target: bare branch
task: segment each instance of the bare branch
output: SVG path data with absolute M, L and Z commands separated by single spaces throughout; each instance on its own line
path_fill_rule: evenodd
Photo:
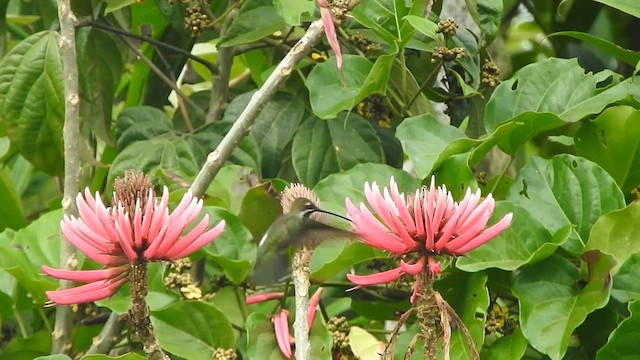
M 77 215 L 78 211 L 74 200 L 79 191 L 81 174 L 80 151 L 79 109 L 78 76 L 75 36 L 75 27 L 77 20 L 71 10 L 70 0 L 58 0 L 58 14 L 60 22 L 60 41 L 59 45 L 64 75 L 65 119 L 63 129 L 64 153 L 64 192 L 62 202 L 63 211 L 67 215 Z M 52 353 L 62 353 L 68 350 L 67 345 L 72 323 L 72 314 L 70 306 L 57 306 L 55 324 L 52 336 Z M 71 269 L 75 267 L 75 249 L 69 241 L 62 241 L 60 245 L 60 264 L 62 269 Z M 61 289 L 66 289 L 72 287 L 72 282 L 64 280 L 60 282 Z

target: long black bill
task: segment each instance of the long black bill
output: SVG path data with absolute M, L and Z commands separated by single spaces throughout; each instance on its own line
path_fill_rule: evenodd
M 347 221 L 351 222 L 353 221 L 344 216 L 328 211 L 320 209 L 315 209 L 317 210 L 313 210 L 313 212 L 318 212 L 330 215 L 343 219 Z

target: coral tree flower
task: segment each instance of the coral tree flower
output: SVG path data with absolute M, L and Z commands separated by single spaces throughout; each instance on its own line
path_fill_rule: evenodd
M 175 260 L 190 254 L 214 240 L 224 229 L 226 222 L 222 221 L 208 231 L 209 219 L 207 214 L 190 231 L 184 232 L 199 215 L 203 205 L 201 200 L 194 197 L 189 189 L 173 212 L 168 211 L 168 190 L 165 186 L 160 200 L 155 199 L 150 181 L 140 173 L 136 174 L 128 173 L 122 182 L 142 183 L 146 185 L 139 191 L 133 192 L 136 196 L 131 196 L 131 192 L 123 191 L 118 195 L 118 183 L 114 196 L 115 207 L 105 207 L 97 192 L 94 198 L 87 188 L 83 196 L 79 193 L 76 199 L 80 217 L 65 216 L 61 223 L 61 231 L 69 241 L 90 258 L 106 267 L 100 270 L 64 270 L 41 266 L 44 273 L 57 279 L 88 283 L 78 287 L 46 292 L 49 299 L 55 304 L 66 305 L 90 302 L 106 298 L 114 294 L 128 279 L 130 264 L 164 260 Z
M 507 214 L 495 224 L 487 228 L 487 223 L 494 209 L 495 201 L 490 194 L 481 201 L 481 194 L 479 190 L 472 194 L 469 188 L 462 201 L 455 202 L 445 186 L 436 187 L 432 177 L 430 188 L 423 187 L 410 196 L 399 193 L 397 186 L 392 176 L 389 188 L 384 188 L 382 193 L 376 183 L 366 183 L 364 188 L 366 199 L 377 217 L 362 203 L 357 208 L 347 197 L 346 201 L 347 215 L 351 220 L 354 231 L 359 234 L 367 245 L 387 251 L 402 258 L 398 268 L 370 275 L 363 276 L 348 274 L 349 280 L 359 286 L 381 284 L 396 280 L 403 275 L 417 275 L 427 266 L 433 276 L 437 276 L 442 268 L 433 256 L 440 254 L 460 256 L 482 245 L 498 235 L 510 225 L 513 213 Z M 414 299 L 418 289 L 414 288 Z
M 294 342 L 294 339 L 291 335 L 288 322 L 288 312 L 286 309 L 282 309 L 279 313 L 274 315 L 271 319 L 274 325 L 274 330 L 278 346 L 283 355 L 289 360 L 292 356 L 292 350 L 291 346 Z M 310 329 L 315 315 L 316 309 L 320 301 L 323 289 L 320 286 L 309 300 L 307 311 L 308 328 Z
M 334 52 L 336 59 L 336 64 L 337 68 L 340 73 L 342 79 L 343 85 L 347 86 L 342 65 L 342 55 L 340 46 L 337 37 L 336 28 L 332 13 L 331 6 L 326 0 L 317 0 L 319 7 L 325 33 L 328 42 L 331 48 Z

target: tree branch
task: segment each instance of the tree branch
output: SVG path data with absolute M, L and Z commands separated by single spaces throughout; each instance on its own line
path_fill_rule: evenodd
M 311 49 L 321 38 L 324 32 L 321 19 L 312 23 L 305 34 L 285 56 L 265 82 L 262 87 L 255 92 L 249 102 L 232 127 L 215 150 L 209 154 L 204 165 L 191 186 L 194 196 L 201 197 L 224 163 L 235 148 L 248 132 L 260 111 L 276 92 L 279 86 L 289 77 L 295 66 Z
M 74 200 L 78 193 L 81 174 L 80 154 L 79 105 L 77 61 L 75 39 L 75 27 L 77 20 L 71 10 L 70 0 L 58 0 L 58 13 L 60 24 L 60 41 L 59 45 L 64 75 L 65 119 L 63 129 L 64 153 L 64 192 L 62 202 L 63 211 L 67 215 L 77 215 L 78 211 Z M 66 346 L 68 341 L 72 323 L 72 314 L 70 306 L 57 306 L 55 324 L 52 336 L 52 353 L 62 353 L 69 349 Z M 63 240 L 60 245 L 60 264 L 63 269 L 74 269 L 75 249 L 70 242 Z M 70 288 L 74 283 L 62 280 L 60 284 L 62 289 Z
M 126 323 L 126 317 L 118 315 L 116 312 L 112 312 L 109 317 L 103 328 L 97 337 L 95 338 L 86 354 L 107 354 L 112 349 L 119 337 L 122 329 Z
M 205 121 L 206 123 L 210 123 L 216 120 L 220 120 L 227 104 L 229 85 L 230 74 L 234 55 L 234 47 L 217 47 L 218 54 L 217 58 L 218 74 L 214 76 L 210 98 L 209 109 Z M 232 11 L 226 18 L 223 26 L 220 32 L 220 37 L 224 36 L 236 15 L 237 11 Z

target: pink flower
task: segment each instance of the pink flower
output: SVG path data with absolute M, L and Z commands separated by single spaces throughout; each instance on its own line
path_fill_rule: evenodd
M 342 65 L 342 56 L 340 46 L 338 42 L 335 25 L 329 3 L 325 0 L 317 0 L 320 10 L 321 17 L 327 40 L 336 57 L 336 62 L 337 68 L 342 78 L 343 85 L 346 86 L 346 81 L 343 70 Z
M 208 230 L 209 218 L 206 214 L 199 223 L 183 235 L 184 230 L 191 225 L 198 216 L 202 208 L 202 200 L 193 197 L 190 189 L 185 195 L 174 211 L 170 213 L 168 207 L 168 190 L 165 186 L 161 200 L 155 199 L 153 191 L 149 189 L 147 199 L 135 199 L 135 205 L 128 207 L 120 201 L 113 207 L 106 207 L 101 200 L 98 192 L 94 198 L 86 188 L 84 197 L 79 193 L 76 199 L 80 217 L 65 216 L 61 223 L 61 230 L 65 237 L 87 256 L 106 268 L 99 270 L 63 270 L 42 266 L 43 272 L 52 277 L 64 280 L 83 282 L 87 284 L 73 288 L 46 292 L 49 299 L 56 304 L 67 305 L 94 301 L 106 298 L 114 294 L 127 280 L 130 263 L 172 260 L 187 256 L 212 241 L 224 230 L 226 222 L 222 221 L 212 229 Z M 131 214 L 127 209 L 133 210 Z
M 429 188 L 423 187 L 408 197 L 400 193 L 392 177 L 389 188 L 384 188 L 382 193 L 376 183 L 365 184 L 365 195 L 370 206 L 377 217 L 362 203 L 357 207 L 346 198 L 347 215 L 352 221 L 352 227 L 362 238 L 367 245 L 387 251 L 402 258 L 398 268 L 375 274 L 363 276 L 348 274 L 348 278 L 359 287 L 390 282 L 396 280 L 403 275 L 416 275 L 423 271 L 425 264 L 434 276 L 439 274 L 441 266 L 433 256 L 440 254 L 458 256 L 463 255 L 494 238 L 511 224 L 512 214 L 508 214 L 495 224 L 487 228 L 487 223 L 493 211 L 495 202 L 490 194 L 481 201 L 481 194 L 479 190 L 472 194 L 469 188 L 462 201 L 456 203 L 444 185 L 436 188 L 434 177 Z M 418 289 L 414 289 L 413 300 Z
M 245 302 L 248 306 L 249 305 L 271 300 L 282 298 L 285 294 L 281 292 L 272 292 L 270 293 L 263 293 L 250 296 L 246 297 Z
M 282 309 L 279 313 L 275 315 L 271 319 L 274 325 L 274 330 L 277 343 L 283 355 L 288 359 L 290 359 L 292 355 L 292 351 L 291 346 L 294 342 L 294 340 L 290 333 L 288 321 L 288 312 L 286 309 Z M 309 301 L 307 312 L 308 328 L 310 329 L 315 315 L 316 309 L 320 301 L 323 289 L 324 288 L 319 287 Z

